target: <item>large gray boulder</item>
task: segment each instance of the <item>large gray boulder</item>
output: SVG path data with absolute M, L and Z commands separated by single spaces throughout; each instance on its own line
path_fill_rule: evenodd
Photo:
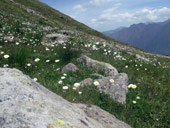
M 105 92 L 103 93 L 108 94 L 112 97 L 111 98 L 120 103 L 125 104 L 126 102 L 126 95 L 128 91 L 128 86 L 127 88 L 128 82 L 128 78 L 127 74 L 123 73 L 120 73 L 114 76 L 103 77 L 103 78 L 95 80 L 99 82 L 99 85 L 96 87 L 98 87 L 100 91 Z
M 81 57 L 77 59 L 79 62 L 87 66 L 87 67 L 96 69 L 96 71 L 100 72 L 101 71 L 107 74 L 108 75 L 113 76 L 118 74 L 118 73 L 117 69 L 113 67 L 113 66 L 108 63 L 101 62 L 96 60 L 94 60 L 84 55 L 81 56 Z
M 80 63 L 81 63 L 87 66 L 88 67 L 92 68 L 99 72 L 100 71 L 104 72 L 109 76 L 107 77 L 101 76 L 101 78 L 94 81 L 98 81 L 99 83 L 98 87 L 100 91 L 105 92 L 103 93 L 108 94 L 112 97 L 111 98 L 120 103 L 125 104 L 126 102 L 126 95 L 128 91 L 128 78 L 127 74 L 123 73 L 118 73 L 117 69 L 115 68 L 111 65 L 107 63 L 102 62 L 95 60 L 92 59 L 84 55 L 77 59 Z M 114 81 L 115 82 L 110 82 L 110 80 Z M 99 74 L 98 76 L 100 76 Z
M 122 122 L 117 119 L 112 115 L 96 106 L 90 106 L 82 104 L 74 104 L 69 102 L 65 100 L 61 97 L 53 93 L 30 78 L 22 73 L 22 72 L 16 69 L 0 68 L 0 127 L 3 128 L 130 128 L 130 126 Z

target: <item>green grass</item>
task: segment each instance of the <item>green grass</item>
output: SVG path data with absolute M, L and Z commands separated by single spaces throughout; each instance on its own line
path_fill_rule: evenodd
M 55 32 L 63 28 L 63 24 L 67 24 L 68 29 L 72 28 L 78 22 L 68 19 L 69 23 L 59 18 L 55 18 L 62 13 L 57 12 L 43 4 L 41 4 L 42 8 L 38 7 L 38 1 L 32 0 L 25 2 L 21 0 L 15 0 L 37 11 L 42 12 L 43 16 L 48 17 L 50 21 L 45 21 L 38 17 L 27 13 L 21 8 L 15 5 L 9 4 L 9 1 L 2 0 L 0 3 L 0 52 L 4 52 L 4 54 L 0 54 L 0 67 L 4 67 L 7 63 L 9 67 L 19 69 L 32 78 L 37 78 L 38 82 L 57 94 L 72 102 L 78 102 L 96 105 L 114 115 L 119 119 L 129 124 L 134 128 L 168 128 L 170 123 L 170 99 L 169 101 L 170 93 L 170 63 L 169 59 L 143 55 L 151 60 L 147 62 L 137 59 L 135 55 L 130 55 L 129 53 L 118 48 L 109 46 L 103 47 L 103 42 L 100 42 L 97 46 L 95 42 L 86 36 L 77 36 L 73 34 L 70 38 L 69 42 L 64 50 L 63 45 L 48 48 L 51 50 L 46 51 L 44 46 L 40 45 L 44 35 Z M 132 83 L 137 85 L 137 89 L 129 89 L 127 96 L 126 105 L 124 106 L 112 100 L 109 96 L 98 91 L 98 90 L 93 84 L 86 87 L 82 87 L 77 90 L 72 89 L 74 83 L 82 80 L 88 78 L 96 79 L 97 77 L 92 76 L 93 73 L 97 73 L 93 69 L 89 69 L 75 60 L 81 55 L 86 54 L 90 57 L 97 60 L 109 63 L 118 69 L 118 71 L 127 73 L 129 78 L 129 84 Z M 63 75 L 61 72 L 62 67 L 71 61 L 79 67 L 79 71 L 75 73 L 71 72 L 68 73 L 62 84 L 58 83 Z M 103 37 L 98 33 L 92 31 L 83 25 L 79 24 L 78 30 L 84 30 L 85 33 L 88 32 L 93 35 Z M 14 42 L 4 42 L 3 37 L 11 34 L 15 36 Z M 58 26 L 47 32 L 42 29 L 47 26 Z M 64 91 L 62 86 L 68 86 L 70 89 Z M 95 45 L 99 50 L 92 50 L 92 45 Z M 112 51 L 106 55 L 104 49 Z M 7 59 L 3 58 L 5 54 L 11 56 Z M 34 58 L 40 58 L 39 62 L 34 62 Z M 138 102 L 135 104 L 131 103 L 134 99 Z M 55 63 L 56 58 L 60 60 L 58 63 Z M 88 44 L 92 44 L 90 47 L 84 47 Z M 43 11 L 44 8 L 48 8 L 47 12 Z M 50 60 L 50 62 L 46 64 L 46 60 Z M 106 42 L 111 40 L 106 38 Z M 30 68 L 26 65 L 30 63 Z M 81 96 L 77 93 L 81 91 Z M 139 96 L 139 101 L 135 98 Z M 15 44 L 19 41 L 19 45 Z M 55 19 L 58 22 L 54 22 Z M 129 68 L 126 68 L 127 64 Z M 27 23 L 29 20 L 30 24 Z

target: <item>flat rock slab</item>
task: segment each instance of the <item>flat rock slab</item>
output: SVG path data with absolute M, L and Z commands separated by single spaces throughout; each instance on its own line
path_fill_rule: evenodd
M 117 119 L 112 115 L 96 106 L 90 106 L 82 104 L 74 104 L 69 102 L 65 100 L 61 97 L 55 94 L 39 84 L 24 74 L 20 71 L 16 69 L 0 68 L 0 124 L 1 128 L 61 128 L 118 128 L 130 128 L 130 126 Z

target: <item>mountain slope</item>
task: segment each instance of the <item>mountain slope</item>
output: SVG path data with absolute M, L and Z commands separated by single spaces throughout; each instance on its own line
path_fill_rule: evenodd
M 134 128 L 165 128 L 169 127 L 169 110 L 170 106 L 169 102 L 170 92 L 170 83 L 169 78 L 170 64 L 169 57 L 148 53 L 142 50 L 114 40 L 105 36 L 98 32 L 82 24 L 54 9 L 36 0 L 0 0 L 0 67 L 6 67 L 19 69 L 25 74 L 29 75 L 33 80 L 38 82 L 50 90 L 71 102 L 90 104 L 87 106 L 96 105 L 108 112 L 112 114 L 117 118 L 127 123 Z M 118 73 L 117 78 L 109 79 L 100 83 L 106 82 L 108 86 L 104 86 L 100 85 L 102 88 L 115 91 L 114 86 L 119 89 L 121 89 L 120 85 L 118 83 L 118 77 L 124 88 L 124 86 L 121 73 L 126 73 L 128 76 L 128 80 L 130 85 L 126 97 L 126 105 L 123 105 L 117 102 L 104 93 L 98 90 L 97 87 L 96 80 L 100 77 L 109 77 L 106 73 L 101 70 L 96 70 L 80 63 L 76 59 L 83 55 L 85 55 L 95 60 L 102 62 L 105 66 L 100 66 L 106 70 L 107 70 L 106 63 L 108 63 L 117 69 Z M 62 73 L 62 69 L 69 63 L 73 63 L 78 68 L 78 72 L 72 72 Z M 75 89 L 73 86 L 88 78 L 92 78 L 92 85 L 81 87 Z M 0 108 L 1 106 L 1 102 L 8 102 L 8 98 L 0 98 Z M 21 83 L 28 84 L 30 82 L 18 79 Z M 6 123 L 4 119 L 0 117 L 0 123 Z M 12 75 L 18 76 L 17 72 L 12 72 Z M 121 93 L 117 92 L 117 96 L 122 97 Z M 32 113 L 32 111 L 22 111 L 25 113 Z M 39 106 L 44 105 L 37 102 L 36 105 Z M 35 98 L 29 95 L 25 97 Z M 96 66 L 93 62 L 91 66 Z M 0 76 L 5 73 L 0 72 Z M 111 83 L 113 88 L 109 88 Z M 4 91 L 3 87 L 0 91 Z M 35 111 L 39 111 L 36 107 Z M 11 97 L 11 100 L 16 97 Z
M 120 41 L 125 42 L 131 45 L 142 49 L 150 52 L 155 53 L 166 55 L 166 54 L 169 55 L 170 53 L 170 35 L 169 37 L 170 31 L 170 19 L 164 22 L 156 23 L 143 24 L 143 23 L 131 25 L 129 28 L 124 28 L 118 31 L 114 32 L 115 31 L 109 32 L 104 32 L 105 35 L 109 35 L 108 36 Z

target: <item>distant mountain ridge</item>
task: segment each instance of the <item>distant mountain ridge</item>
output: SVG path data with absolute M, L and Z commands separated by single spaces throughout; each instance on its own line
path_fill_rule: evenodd
M 119 29 L 108 31 L 103 32 L 103 34 L 120 41 L 123 42 L 125 42 L 131 45 L 142 49 L 153 53 L 161 54 L 166 55 L 170 55 L 170 19 L 166 20 L 167 21 L 156 23 L 144 23 L 134 24 L 129 27 L 126 28 L 126 27 Z

